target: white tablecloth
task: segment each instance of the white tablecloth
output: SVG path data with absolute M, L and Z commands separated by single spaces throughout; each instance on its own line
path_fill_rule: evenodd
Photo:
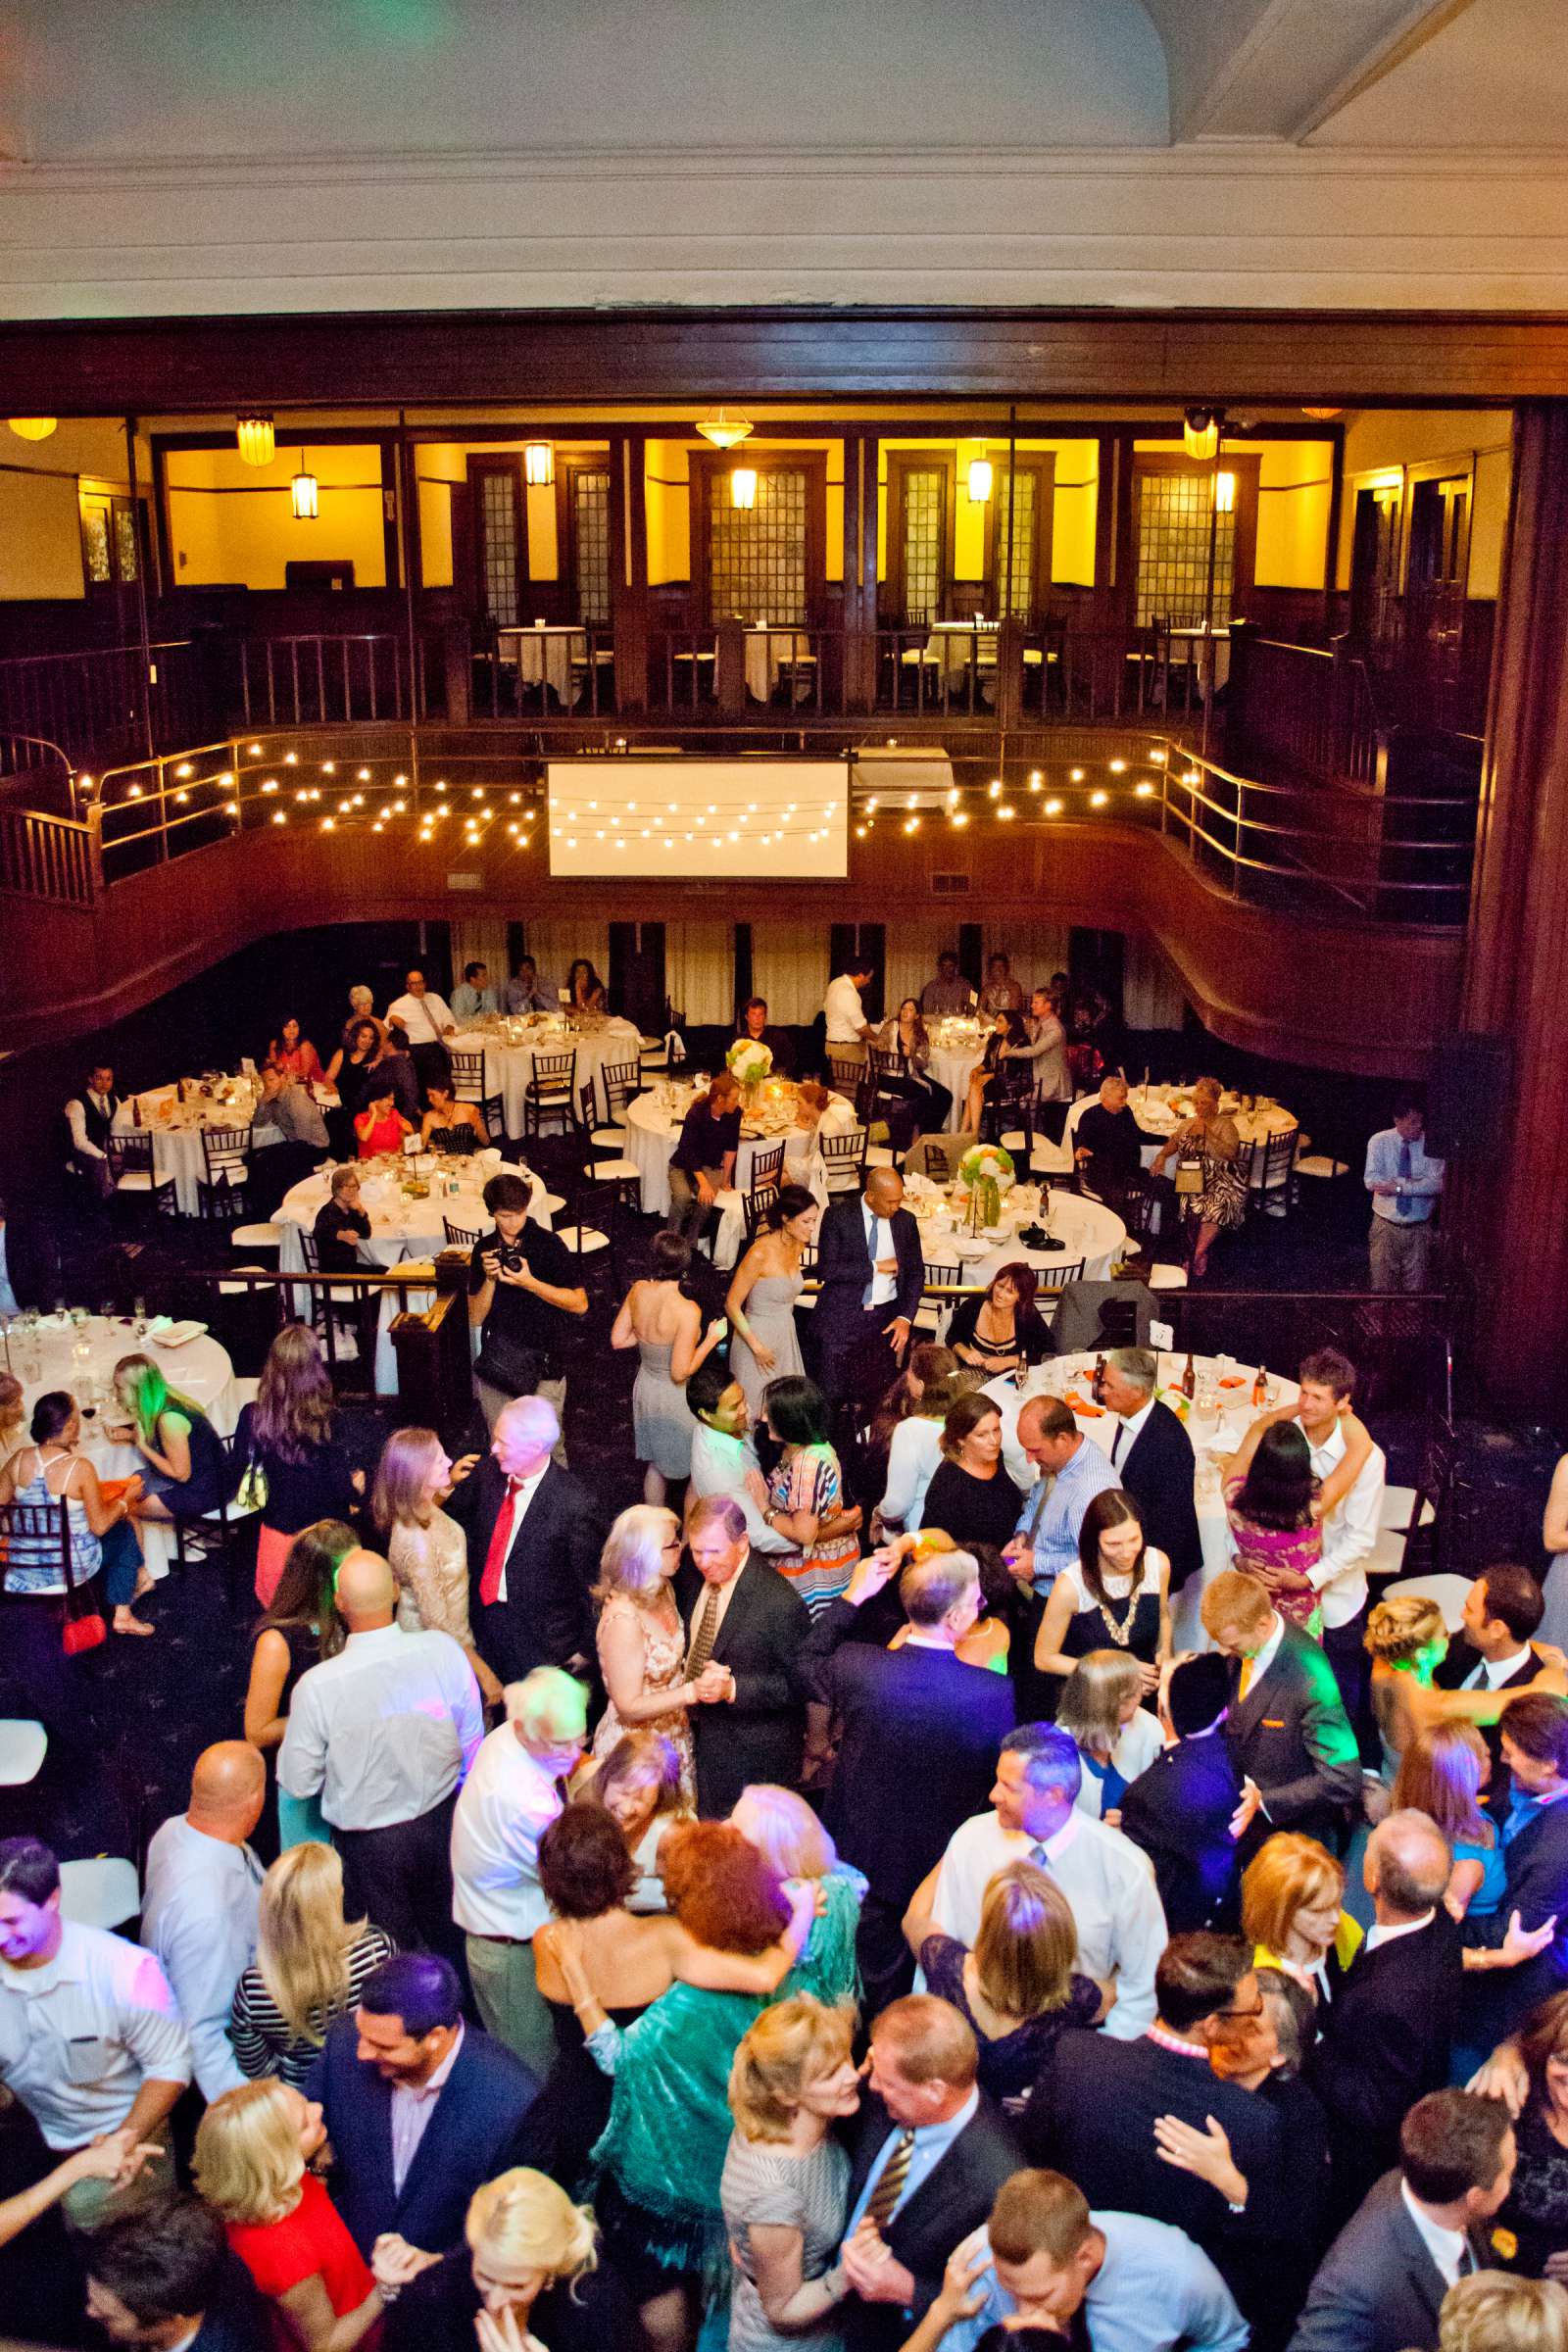
M 934 624 L 925 649 L 925 660 L 942 670 L 951 691 L 963 686 L 972 664 L 981 680 L 983 700 L 991 701 L 998 657 L 998 631 L 995 624 L 956 623 Z
M 684 1117 L 684 1108 L 664 1108 L 652 1091 L 637 1098 L 627 1108 L 626 1155 L 637 1166 L 641 1183 L 641 1206 L 644 1213 L 666 1217 L 670 1207 L 668 1170 Z M 743 1195 L 750 1189 L 755 1155 L 785 1140 L 783 1136 L 743 1136 L 736 1155 L 735 1188 L 719 1196 L 720 1221 L 713 1245 L 713 1262 L 722 1269 L 734 1265 L 745 1245 Z M 820 1157 L 812 1157 L 807 1186 L 822 1207 L 827 1204 L 828 1193 Z
M 1124 1222 L 1101 1202 L 1057 1190 L 1051 1193 L 1049 1211 L 1042 1217 L 1039 1193 L 1034 1187 L 1017 1185 L 1003 1200 L 1004 1226 L 993 1233 L 970 1237 L 965 1230 L 955 1231 L 945 1200 L 936 1213 L 919 1215 L 919 1205 L 928 1199 L 911 1180 L 906 1204 L 917 1212 L 925 1260 L 933 1264 L 958 1264 L 963 1285 L 983 1289 L 1004 1264 L 1023 1260 L 1040 1272 L 1059 1272 L 1064 1265 L 1083 1265 L 1077 1279 L 1107 1280 L 1127 1239 Z M 1064 1243 L 1059 1253 L 1026 1249 L 1015 1237 L 1017 1226 L 1042 1221 L 1051 1237 Z
M 588 658 L 588 642 L 585 632 L 572 626 L 509 627 L 498 631 L 498 650 L 501 661 L 516 668 L 520 683 L 527 686 L 549 685 L 563 704 L 573 708 L 581 696 Z
M 1194 1114 L 1191 1089 L 1154 1084 L 1130 1089 L 1129 1105 L 1140 1128 L 1166 1138 Z M 1234 1122 L 1244 1147 L 1296 1132 L 1298 1124 L 1298 1115 L 1272 1101 L 1257 1100 L 1251 1111 L 1242 1111 L 1238 1095 L 1229 1091 L 1221 1096 L 1221 1112 Z M 1081 1115 L 1099 1096 L 1088 1096 L 1075 1102 L 1069 1110 L 1065 1140 L 1069 1142 Z M 1152 1163 L 1158 1147 L 1146 1147 L 1142 1155 L 1146 1167 Z M 1252 1182 L 1252 1191 L 1260 1196 L 1264 1190 L 1259 1173 Z M 1274 1179 L 1273 1191 L 1283 1193 L 1285 1180 L 1282 1174 Z
M 926 1024 L 931 1044 L 929 1075 L 952 1095 L 952 1107 L 947 1123 L 947 1132 L 956 1133 L 961 1130 L 963 1107 L 970 1077 L 982 1057 L 991 1023 L 983 1027 L 951 1015 Z
M 523 1095 L 532 1075 L 535 1053 L 553 1056 L 575 1049 L 576 1058 L 573 1082 L 575 1113 L 580 1089 L 592 1080 L 595 1090 L 596 1115 L 602 1122 L 610 1115 L 602 1076 L 604 1064 L 640 1064 L 641 1036 L 633 1023 L 616 1018 L 601 1028 L 569 1030 L 543 1015 L 538 1026 L 527 1030 L 515 1025 L 516 1043 L 509 1039 L 505 1025 L 493 1029 L 461 1031 L 446 1042 L 450 1048 L 468 1053 L 483 1051 L 485 1057 L 485 1093 L 502 1097 L 508 1135 L 520 1135 L 523 1130 Z
M 202 1129 L 250 1129 L 255 1105 L 250 1091 L 242 1089 L 236 1101 L 225 1102 L 205 1100 L 180 1105 L 174 1084 L 123 1101 L 115 1122 L 115 1133 L 128 1135 L 137 1132 L 131 1100 L 139 1103 L 143 1131 L 152 1134 L 154 1170 L 159 1175 L 173 1174 L 178 1211 L 191 1217 L 200 1213 L 199 1186 L 205 1179 Z M 274 1128 L 264 1128 L 252 1146 L 255 1151 L 282 1140 Z
M 101 1425 L 115 1363 L 128 1353 L 145 1352 L 160 1364 L 170 1385 L 201 1406 L 220 1436 L 231 1436 L 240 1410 L 231 1361 L 224 1348 L 205 1333 L 177 1347 L 163 1347 L 151 1333 L 141 1340 L 131 1319 L 94 1316 L 79 1326 L 63 1326 L 53 1317 L 45 1318 L 29 1337 L 14 1329 L 9 1343 L 12 1368 L 23 1383 L 25 1413 L 29 1415 L 38 1396 L 52 1390 L 66 1390 L 75 1396 L 80 1407 L 95 1402 L 100 1408 L 90 1420 L 84 1414 L 81 1452 L 102 1478 L 125 1477 L 146 1467 L 132 1446 L 110 1442 Z M 173 1551 L 172 1533 L 150 1521 L 142 1527 L 142 1547 L 149 1574 L 157 1580 L 167 1575 Z
M 1231 1564 L 1234 1556 L 1217 1464 L 1220 1458 L 1236 1450 L 1258 1407 L 1251 1403 L 1257 1367 L 1199 1354 L 1194 1358 L 1200 1403 L 1188 1409 L 1187 1425 L 1196 1455 L 1195 1494 L 1202 1551 L 1201 1575 L 1190 1579 L 1177 1599 L 1172 1623 L 1176 1650 L 1209 1648 L 1200 1616 L 1202 1589 Z M 1025 1395 L 1064 1394 L 1070 1389 L 1087 1404 L 1096 1357 L 1092 1351 L 1058 1357 L 1033 1369 Z M 1159 1396 L 1175 1409 L 1181 1406 L 1180 1385 L 1188 1358 L 1180 1352 L 1158 1355 Z M 1080 1426 L 1108 1457 L 1117 1423 L 1113 1414 L 1076 1414 Z M 1297 1382 L 1270 1373 L 1270 1405 L 1294 1402 L 1298 1393 Z M 1239 1384 L 1222 1389 L 1222 1378 Z
M 484 1232 L 491 1224 L 480 1196 L 491 1175 L 507 1170 L 532 1177 L 529 1216 L 548 1230 L 547 1186 L 530 1171 L 501 1161 L 493 1151 L 458 1160 L 418 1154 L 419 1177 L 432 1185 L 427 1198 L 408 1200 L 395 1178 L 372 1166 L 362 1181 L 362 1203 L 371 1222 L 371 1238 L 358 1246 L 363 1264 L 390 1268 L 408 1259 L 420 1260 L 436 1255 L 446 1245 L 446 1223 L 469 1232 Z M 301 1234 L 311 1228 L 329 1195 L 329 1175 L 324 1169 L 293 1186 L 273 1214 L 282 1229 L 279 1269 L 291 1273 L 306 1270 Z M 397 1313 L 428 1305 L 430 1293 L 389 1291 L 383 1296 L 377 1330 L 375 1383 L 377 1394 L 396 1394 L 398 1371 L 389 1330 Z M 311 1293 L 303 1287 L 293 1292 L 294 1312 L 310 1320 Z M 445 1188 L 455 1178 L 456 1194 Z
M 777 689 L 783 666 L 793 669 L 795 700 L 803 699 L 810 694 L 809 673 L 814 664 L 809 636 L 792 629 L 763 627 L 748 630 L 745 635 L 745 670 L 748 695 L 756 702 L 768 702 Z

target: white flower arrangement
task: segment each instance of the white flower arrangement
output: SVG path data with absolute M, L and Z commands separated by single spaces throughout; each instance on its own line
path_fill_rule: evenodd
M 764 1043 L 749 1038 L 736 1039 L 726 1054 L 726 1062 L 729 1069 L 742 1085 L 758 1084 L 766 1079 L 772 1071 L 773 1059 L 770 1048 Z
M 987 1144 L 974 1146 L 963 1156 L 959 1164 L 958 1182 L 965 1191 L 972 1191 L 977 1184 L 988 1181 L 996 1185 L 1000 1196 L 1010 1190 L 1015 1180 L 1015 1170 L 1011 1155 L 1000 1146 Z

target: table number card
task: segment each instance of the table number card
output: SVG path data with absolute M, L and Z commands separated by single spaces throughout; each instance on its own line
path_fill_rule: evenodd
M 1173 1326 L 1163 1321 L 1152 1320 L 1150 1327 L 1150 1345 L 1155 1351 L 1172 1352 L 1175 1348 L 1175 1334 Z

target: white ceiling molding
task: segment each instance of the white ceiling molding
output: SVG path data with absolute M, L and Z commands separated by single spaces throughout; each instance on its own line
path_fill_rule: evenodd
M 1203 137 L 1302 139 L 1372 79 L 1394 54 L 1407 54 L 1428 29 L 1447 20 L 1471 0 L 1144 0 L 1167 55 L 1172 139 L 1178 142 Z

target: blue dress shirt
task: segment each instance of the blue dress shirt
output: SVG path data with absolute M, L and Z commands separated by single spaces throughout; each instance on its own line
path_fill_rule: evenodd
M 893 2209 L 895 2215 L 918 2189 L 977 2113 L 980 2095 L 976 2087 L 953 2117 L 942 2123 L 916 2129 L 905 2185 Z M 870 2167 L 865 2182 L 846 2224 L 845 2238 L 852 2236 L 864 2215 L 875 2187 L 902 2135 L 903 2127 L 894 2124 Z
M 1056 1474 L 1053 1490 L 1042 1505 L 1032 1538 L 1034 1556 L 1033 1589 L 1037 1594 L 1048 1594 L 1059 1574 L 1078 1560 L 1081 1526 L 1089 1504 L 1098 1494 L 1120 1487 L 1118 1473 L 1099 1446 L 1085 1436 L 1063 1469 Z M 1038 1484 L 1025 1494 L 1015 1533 L 1026 1540 L 1039 1498 Z
M 1082 2309 L 1094 2352 L 1170 2352 L 1178 2343 L 1192 2352 L 1244 2352 L 1250 2333 L 1225 2282 L 1209 2258 L 1182 2230 L 1141 2215 L 1113 2211 L 1090 2213 L 1091 2224 L 1105 2236 L 1105 2255 L 1101 2269 L 1089 2285 Z M 956 2322 L 943 2338 L 943 2352 L 972 2352 L 987 2330 L 1017 2311 L 1015 2299 L 1001 2286 L 989 2266 L 975 2283 L 984 2299 L 974 2317 Z M 982 2230 L 965 2250 L 977 2250 L 986 2236 Z
M 1426 1153 L 1424 1139 L 1407 1140 L 1392 1128 L 1373 1135 L 1368 1142 L 1364 1180 L 1369 1189 L 1375 1182 L 1397 1182 L 1403 1187 L 1397 1196 L 1373 1196 L 1373 1212 L 1398 1224 L 1430 1220 L 1436 1198 L 1444 1188 L 1445 1162 Z

